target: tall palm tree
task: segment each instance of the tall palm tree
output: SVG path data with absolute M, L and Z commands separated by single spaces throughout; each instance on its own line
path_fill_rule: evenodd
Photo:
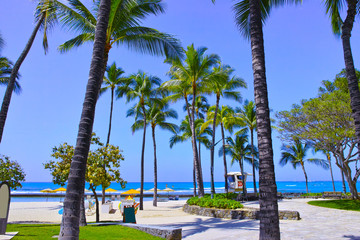
M 219 156 L 223 155 L 224 173 L 225 192 L 228 192 L 227 171 L 227 164 L 225 150 L 225 129 L 232 133 L 234 127 L 239 127 L 242 125 L 241 124 L 235 116 L 235 112 L 234 111 L 231 107 L 227 106 L 223 106 L 218 109 L 218 112 L 216 116 L 216 126 L 220 125 L 222 137 L 222 150 L 223 151 L 219 152 Z M 215 106 L 213 106 L 209 108 L 207 115 L 207 121 L 203 124 L 202 128 L 208 127 L 211 124 L 213 124 L 215 115 Z
M 263 23 L 269 16 L 270 11 L 272 7 L 280 6 L 289 3 L 297 3 L 303 0 L 237 0 L 233 8 L 235 13 L 235 21 L 241 33 L 251 42 L 252 60 L 254 83 L 254 96 L 256 107 L 257 131 L 260 166 L 259 164 L 260 217 L 260 230 L 259 239 L 280 239 L 280 233 L 277 198 L 277 188 L 276 184 L 273 157 L 273 152 L 271 134 L 271 124 L 269 112 L 268 94 L 267 87 L 265 65 L 265 59 L 263 33 Z
M 20 55 L 18 59 L 15 63 L 12 69 L 8 82 L 5 94 L 3 100 L 0 112 L 0 142 L 1 142 L 3 134 L 6 119 L 11 99 L 12 93 L 16 87 L 16 80 L 19 75 L 18 73 L 21 66 L 31 48 L 38 31 L 42 29 L 44 33 L 43 36 L 43 46 L 46 54 L 48 49 L 47 30 L 55 23 L 57 18 L 55 12 L 55 7 L 56 0 L 39 0 L 37 6 L 35 13 L 35 20 L 36 24 L 30 37 L 23 51 Z
M 80 205 L 84 190 L 85 184 L 85 175 L 87 160 L 90 144 L 95 113 L 96 104 L 103 76 L 102 68 L 103 68 L 106 31 L 108 23 L 111 4 L 111 0 L 101 0 L 99 8 L 98 19 L 95 34 L 94 44 L 88 82 L 85 95 L 78 133 L 74 156 L 71 163 L 66 194 L 64 202 L 64 209 L 59 236 L 59 240 L 72 239 L 79 239 L 79 227 Z
M 253 176 L 254 192 L 257 193 L 255 170 L 254 148 L 254 130 L 256 130 L 256 110 L 254 102 L 246 100 L 244 104 L 243 109 L 237 109 L 237 112 L 239 112 L 239 116 L 241 120 L 244 124 L 250 131 L 251 141 L 252 155 L 251 153 L 252 159 L 252 166 Z
M 164 12 L 164 7 L 161 0 L 112 0 L 106 39 L 106 46 L 104 52 L 104 60 L 103 75 L 107 65 L 109 52 L 114 45 L 118 46 L 125 45 L 130 49 L 142 53 L 148 53 L 152 55 L 166 55 L 167 58 L 174 59 L 182 58 L 182 50 L 178 40 L 167 34 L 152 28 L 141 26 L 143 20 L 150 15 L 157 15 Z M 78 0 L 70 0 L 69 6 L 59 3 L 58 8 L 59 15 L 62 19 L 64 26 L 78 34 L 77 36 L 67 41 L 58 47 L 61 53 L 66 52 L 75 47 L 78 47 L 88 42 L 94 42 L 95 27 L 97 23 L 96 19 L 98 14 L 96 11 L 98 8 L 99 0 L 94 0 L 93 12 L 90 10 Z
M 331 153 L 330 151 L 317 148 L 314 148 L 315 152 L 319 152 L 319 151 L 323 153 L 326 157 L 326 160 L 328 163 L 331 176 L 333 189 L 334 193 L 336 191 L 334 181 L 332 166 L 331 161 Z
M 105 146 L 109 145 L 110 139 L 111 130 L 112 122 L 113 102 L 114 98 L 115 88 L 125 83 L 126 78 L 121 75 L 125 73 L 124 72 L 121 67 L 117 68 L 115 61 L 111 66 L 108 66 L 106 70 L 107 74 L 107 78 L 105 75 L 102 85 L 104 86 L 100 89 L 99 96 L 99 97 L 109 89 L 110 89 L 111 93 L 110 115 L 109 122 L 109 126 L 106 144 Z M 105 201 L 105 186 L 102 186 L 102 202 L 104 205 Z
M 158 77 L 149 75 L 141 71 L 136 74 L 132 74 L 129 78 L 124 86 L 118 87 L 116 91 L 118 98 L 126 94 L 127 102 L 137 99 L 137 102 L 133 108 L 128 112 L 128 116 L 135 116 L 135 120 L 139 119 L 139 114 L 143 115 L 142 116 L 143 122 L 143 137 L 141 157 L 141 175 L 140 198 L 140 205 L 139 209 L 143 211 L 143 202 L 144 180 L 144 163 L 145 143 L 147 120 L 147 115 L 146 106 L 153 102 L 160 104 L 156 98 L 159 93 L 158 89 L 154 88 L 160 86 L 161 81 Z
M 175 124 L 167 122 L 166 121 L 167 118 L 177 118 L 177 112 L 172 109 L 168 109 L 168 105 L 162 106 L 158 105 L 160 104 L 153 103 L 149 106 L 148 113 L 148 117 L 149 125 L 151 126 L 153 142 L 154 150 L 154 189 L 153 206 L 157 207 L 157 160 L 156 147 L 155 130 L 156 126 L 158 126 L 163 129 L 168 130 L 174 133 L 178 132 L 178 126 Z M 133 125 L 134 127 L 132 128 L 143 128 L 143 124 L 145 123 L 144 119 L 140 119 Z
M 244 176 L 244 160 L 249 162 L 250 161 L 251 163 L 251 158 L 248 157 L 251 155 L 251 148 L 248 144 L 248 137 L 246 133 L 238 135 L 237 136 L 236 134 L 235 141 L 230 137 L 229 136 L 226 140 L 227 144 L 225 148 L 225 154 L 227 154 L 231 156 L 231 165 L 232 165 L 236 162 L 238 162 L 242 176 Z M 244 197 L 246 194 L 246 183 L 244 177 L 242 177 L 243 187 L 243 191 Z M 220 153 L 222 153 L 222 149 L 220 149 Z
M 196 170 L 196 174 L 198 189 L 198 193 L 200 197 L 204 197 L 204 191 L 202 174 L 201 163 L 199 160 L 196 142 L 195 117 L 195 106 L 196 98 L 204 89 L 202 83 L 211 73 L 211 67 L 215 65 L 219 60 L 219 56 L 215 54 L 205 55 L 207 48 L 203 47 L 195 49 L 193 44 L 189 46 L 185 52 L 185 59 L 183 62 L 179 60 L 168 60 L 167 62 L 172 65 L 169 73 L 172 79 L 163 84 L 163 87 L 168 88 L 170 92 L 174 93 L 170 100 L 175 101 L 185 97 L 185 104 L 189 106 L 188 98 L 188 94 L 192 94 L 192 101 L 191 108 L 187 108 L 187 111 L 191 128 L 193 153 Z
M 198 96 L 197 97 L 195 103 L 195 113 L 196 119 L 200 118 L 205 119 L 205 115 L 208 110 L 209 106 L 208 102 L 205 96 L 200 95 Z M 187 112 L 187 105 L 185 104 L 183 108 L 185 112 L 186 110 Z M 190 96 L 189 99 L 189 101 L 192 101 L 192 96 Z M 189 108 L 191 108 L 191 105 L 188 105 Z
M 336 36 L 341 36 L 343 49 L 344 59 L 345 64 L 346 76 L 348 84 L 348 88 L 350 93 L 350 100 L 352 112 L 352 115 L 354 119 L 355 131 L 358 143 L 360 146 L 360 95 L 358 81 L 354 64 L 352 53 L 350 40 L 353 27 L 355 21 L 355 17 L 360 14 L 359 10 L 360 8 L 360 2 L 357 0 L 325 0 L 326 13 L 330 15 L 333 32 Z M 344 22 L 341 17 L 341 13 L 345 5 L 347 7 L 346 16 Z
M 208 127 L 202 129 L 203 123 L 204 125 L 204 120 L 201 118 L 199 118 L 195 120 L 195 124 L 197 140 L 198 144 L 198 155 L 200 163 L 201 161 L 201 144 L 205 145 L 207 148 L 210 144 L 210 140 L 209 142 L 208 136 L 212 135 L 212 130 Z M 191 127 L 190 125 L 188 116 L 186 116 L 186 117 L 182 122 L 179 128 L 179 132 L 170 138 L 170 148 L 172 148 L 176 143 L 183 142 L 189 139 L 193 140 L 191 139 L 192 134 Z M 196 173 L 195 162 L 193 162 L 193 174 L 194 196 L 196 196 Z M 178 133 L 183 133 L 180 135 Z
M 225 98 L 229 98 L 239 102 L 241 101 L 241 94 L 239 91 L 235 91 L 239 88 L 242 87 L 246 88 L 246 84 L 244 80 L 235 76 L 230 77 L 234 70 L 230 66 L 226 65 L 221 65 L 219 62 L 219 65 L 213 68 L 212 74 L 207 78 L 206 85 L 206 91 L 210 93 L 214 93 L 216 97 L 216 102 L 214 111 L 212 125 L 213 123 L 213 135 L 212 137 L 210 161 L 211 189 L 212 197 L 215 193 L 214 174 L 214 160 L 215 138 L 215 131 L 217 115 L 220 99 L 221 97 Z
M 279 163 L 282 166 L 286 165 L 287 163 L 291 163 L 295 170 L 297 166 L 301 166 L 305 177 L 306 185 L 306 190 L 308 194 L 308 188 L 308 179 L 304 164 L 306 162 L 312 163 L 320 166 L 324 168 L 324 169 L 328 169 L 329 168 L 329 164 L 326 160 L 314 158 L 310 159 L 305 159 L 307 151 L 312 147 L 307 143 L 303 144 L 298 140 L 296 139 L 292 145 L 286 145 L 288 146 L 283 145 L 281 149 L 282 149 L 281 158 Z

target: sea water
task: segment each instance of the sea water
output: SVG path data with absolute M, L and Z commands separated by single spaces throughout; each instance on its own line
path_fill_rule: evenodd
M 47 188 L 54 189 L 61 187 L 50 182 L 22 182 L 22 187 L 12 191 L 12 202 L 43 202 L 48 201 L 57 202 L 63 200 L 63 197 L 48 197 L 52 194 L 29 197 L 35 194 L 39 194 L 41 189 L 42 190 Z M 160 191 L 157 193 L 161 196 L 174 195 L 189 195 L 193 194 L 193 182 L 159 182 L 157 188 L 161 190 L 167 187 L 173 189 L 175 192 L 164 192 Z M 278 181 L 277 186 L 278 192 L 292 192 L 297 193 L 306 192 L 306 186 L 305 181 Z M 314 193 L 328 191 L 333 191 L 332 182 L 330 181 L 313 181 L 308 183 L 309 188 L 309 192 Z M 116 195 L 131 189 L 136 189 L 140 188 L 140 182 L 128 182 L 123 190 L 120 184 L 116 183 L 112 183 L 109 187 L 119 191 L 112 195 Z M 215 182 L 215 191 L 218 193 L 224 193 L 224 182 Z M 152 192 L 146 191 L 154 187 L 153 182 L 144 182 L 144 193 L 148 194 L 152 194 Z M 210 182 L 204 182 L 204 187 L 205 193 L 210 193 L 211 189 Z M 253 182 L 247 182 L 246 184 L 248 192 L 254 192 L 254 187 Z M 335 181 L 335 185 L 336 191 L 342 191 L 342 181 Z M 101 188 L 99 186 L 95 191 L 101 196 Z M 15 197 L 20 194 L 23 195 L 30 195 L 25 197 Z M 145 197 L 144 200 L 152 200 L 152 197 Z M 87 182 L 85 188 L 89 189 L 89 185 Z M 360 184 L 357 184 L 359 189 Z M 258 187 L 258 181 L 257 183 L 257 189 Z M 349 191 L 348 187 L 346 191 Z M 66 183 L 64 187 L 66 188 Z

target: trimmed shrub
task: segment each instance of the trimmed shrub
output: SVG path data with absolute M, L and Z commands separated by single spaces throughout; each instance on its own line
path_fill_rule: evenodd
M 203 198 L 193 197 L 187 200 L 187 204 L 190 205 L 196 205 L 201 207 L 210 208 L 230 209 L 234 209 L 241 208 L 244 206 L 242 204 L 234 200 L 226 198 L 226 197 L 230 197 L 230 195 L 222 194 L 215 194 L 213 199 L 211 199 L 209 195 L 204 196 Z

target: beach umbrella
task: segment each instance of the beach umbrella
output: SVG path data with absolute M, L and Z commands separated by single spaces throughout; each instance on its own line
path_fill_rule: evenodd
M 119 191 L 111 188 L 109 188 L 104 191 L 106 192 L 117 192 Z
M 91 192 L 91 191 L 85 188 L 84 191 L 85 192 Z
M 151 189 L 147 190 L 145 191 L 147 192 L 154 192 L 154 188 Z M 157 189 L 158 192 L 161 191 L 163 190 Z
M 53 192 L 66 192 L 66 188 L 60 187 L 60 188 L 53 190 Z
M 140 194 L 140 192 L 136 190 L 132 189 L 129 190 L 120 194 L 124 195 L 133 195 Z
M 135 190 L 140 192 L 141 188 L 138 188 Z
M 55 190 L 53 190 L 49 188 L 45 188 L 47 189 L 40 190 L 40 192 L 47 193 L 51 193 Z
M 173 192 L 176 191 L 170 188 L 167 187 L 164 189 L 160 191 L 167 192 L 168 192 L 168 196 L 169 196 L 169 192 Z

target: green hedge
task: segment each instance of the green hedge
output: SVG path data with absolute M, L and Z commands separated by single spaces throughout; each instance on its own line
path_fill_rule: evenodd
M 306 194 L 302 194 L 300 195 L 304 197 L 309 196 L 315 197 L 318 196 L 322 196 L 322 193 L 304 193 Z
M 187 200 L 187 204 L 190 205 L 196 205 L 201 207 L 212 208 L 229 209 L 233 209 L 242 208 L 243 206 L 242 204 L 236 201 L 231 199 L 234 195 L 229 193 L 227 194 L 216 194 L 214 195 L 214 199 L 211 199 L 210 195 L 205 195 L 203 198 L 193 197 Z M 237 193 L 235 196 L 236 197 Z

